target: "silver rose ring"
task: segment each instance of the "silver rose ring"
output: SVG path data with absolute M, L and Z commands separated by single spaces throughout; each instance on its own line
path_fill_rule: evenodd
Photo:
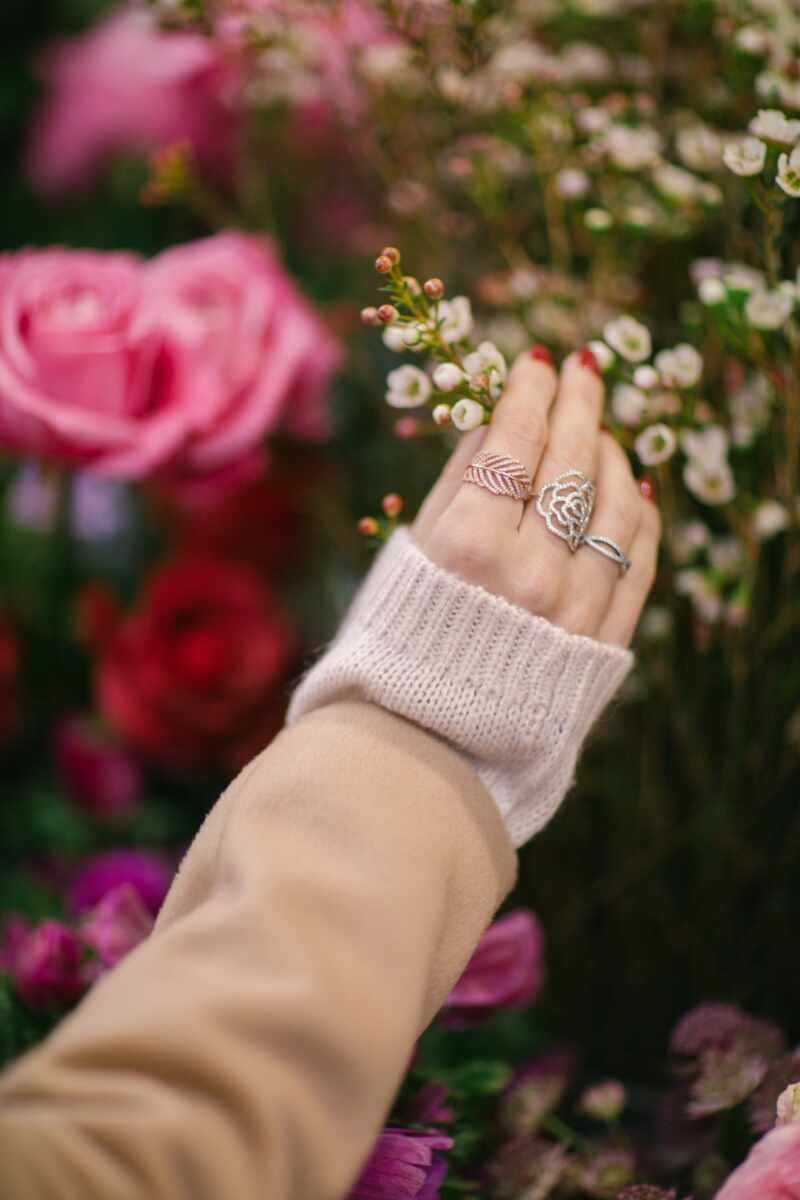
M 573 553 L 583 546 L 589 547 L 617 564 L 624 575 L 630 568 L 631 563 L 621 548 L 613 539 L 600 535 L 591 535 L 586 532 L 593 513 L 596 496 L 596 486 L 582 471 L 576 469 L 565 472 L 533 494 L 538 514 L 542 516 L 549 531 L 566 542 Z

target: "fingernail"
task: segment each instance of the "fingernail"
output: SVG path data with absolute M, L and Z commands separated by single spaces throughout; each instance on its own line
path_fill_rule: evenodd
M 535 344 L 530 351 L 530 356 L 535 360 L 553 366 L 554 362 L 553 356 L 548 347 L 542 344 Z
M 639 487 L 642 495 L 647 501 L 656 502 L 656 489 L 654 481 L 650 477 L 646 476 L 640 480 Z
M 578 361 L 583 367 L 594 372 L 600 378 L 602 378 L 602 373 L 596 357 L 591 349 L 587 346 L 582 348 L 578 354 Z

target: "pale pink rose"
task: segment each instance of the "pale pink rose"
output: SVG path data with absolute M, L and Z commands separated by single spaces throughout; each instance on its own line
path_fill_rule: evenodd
M 59 249 L 23 252 L 4 260 L 12 269 L 0 272 L 0 447 L 76 465 L 84 464 L 110 475 L 137 477 L 148 474 L 178 454 L 202 414 L 203 396 L 194 392 L 188 359 L 178 343 L 171 344 L 160 330 L 144 327 L 140 321 L 142 265 L 133 255 Z
M 46 53 L 42 66 L 46 89 L 45 98 L 33 121 L 27 155 L 27 170 L 33 182 L 44 191 L 54 192 L 88 184 L 110 157 L 126 151 L 146 151 L 174 142 L 189 142 L 200 164 L 216 171 L 226 168 L 236 123 L 234 108 L 235 82 L 214 41 L 194 32 L 161 31 L 152 12 L 133 4 L 120 9 L 80 36 L 57 43 Z
M 791 1124 L 774 1129 L 757 1143 L 745 1161 L 728 1179 L 717 1195 L 716 1200 L 800 1200 L 800 1124 Z
M 166 251 L 147 265 L 145 273 L 143 320 L 145 327 L 181 344 L 194 362 L 207 405 L 199 416 L 184 461 L 190 470 L 209 472 L 241 457 L 266 435 L 280 428 L 304 438 L 321 439 L 330 431 L 324 392 L 339 361 L 339 347 L 286 273 L 271 245 L 262 238 L 225 233 Z
M 301 437 L 321 438 L 329 429 L 324 392 L 339 358 L 338 346 L 286 274 L 269 242 L 234 234 L 223 234 L 171 250 L 146 264 L 130 255 L 56 249 L 9 255 L 0 265 L 0 447 L 73 465 L 85 465 L 106 476 L 141 478 L 159 472 L 163 477 L 217 471 L 252 451 L 266 434 L 280 427 Z

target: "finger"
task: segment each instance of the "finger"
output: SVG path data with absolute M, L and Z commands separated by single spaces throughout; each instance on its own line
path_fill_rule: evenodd
M 436 522 L 452 501 L 462 483 L 464 471 L 471 460 L 481 447 L 488 429 L 484 426 L 461 436 L 435 484 L 424 501 L 413 526 L 416 542 L 422 546 Z
M 614 540 L 629 558 L 641 522 L 645 503 L 632 473 L 627 455 L 609 434 L 602 433 L 598 440 L 597 497 L 595 510 L 587 532 Z M 619 589 L 630 588 L 630 575 L 623 575 L 618 564 L 587 545 L 578 550 L 568 568 L 568 577 L 565 595 L 568 606 L 564 624 L 573 632 L 594 636 L 602 626 Z
M 540 461 L 535 483 L 537 489 L 566 471 L 576 469 L 593 478 L 597 459 L 599 434 L 604 402 L 604 387 L 597 363 L 590 350 L 585 349 L 569 356 L 563 366 L 556 399 L 552 409 L 547 447 Z
M 659 512 L 652 500 L 642 499 L 641 517 L 638 531 L 629 552 L 631 567 L 621 586 L 616 591 L 606 618 L 597 635 L 598 640 L 627 647 L 632 640 L 642 611 L 655 578 L 661 532 L 661 521 Z
M 496 406 L 481 449 L 517 460 L 533 479 L 545 448 L 548 434 L 548 414 L 556 392 L 557 377 L 552 363 L 542 357 L 538 347 L 518 358 L 512 367 L 504 394 Z M 499 519 L 514 530 L 518 526 L 525 502 L 506 496 L 498 496 L 472 482 L 464 481 L 453 501 L 452 507 L 477 518 L 490 514 L 493 522 Z

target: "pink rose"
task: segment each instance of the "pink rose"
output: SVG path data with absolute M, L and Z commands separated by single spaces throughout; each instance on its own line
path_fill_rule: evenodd
M 282 268 L 271 246 L 260 239 L 226 233 L 169 251 L 145 265 L 132 255 L 58 249 L 26 252 L 0 260 L 0 447 L 71 464 L 84 464 L 107 476 L 139 478 L 158 472 L 168 475 L 215 471 L 245 455 L 278 426 L 303 437 L 323 437 L 328 427 L 323 393 L 338 360 L 338 347 Z
M 190 143 L 200 164 L 217 171 L 226 166 L 236 121 L 230 96 L 237 88 L 213 41 L 194 32 L 166 32 L 159 29 L 154 15 L 143 8 L 123 7 L 80 36 L 55 44 L 45 56 L 42 66 L 47 90 L 45 99 L 33 121 L 27 157 L 27 170 L 33 182 L 44 191 L 61 191 L 89 183 L 109 157 L 127 151 L 145 151 L 178 141 Z
M 791 1124 L 774 1129 L 757 1143 L 745 1161 L 728 1179 L 717 1195 L 716 1200 L 800 1200 L 800 1124 Z
M 82 948 L 79 938 L 73 931 L 57 921 L 47 920 L 31 930 L 15 949 L 11 973 L 18 993 L 31 1007 L 50 1007 L 68 1004 L 77 999 L 84 989 L 82 970 Z
M 271 244 L 261 238 L 225 233 L 165 251 L 146 266 L 143 325 L 180 343 L 196 364 L 206 411 L 200 412 L 186 458 L 189 468 L 206 473 L 239 458 L 266 435 L 279 428 L 304 438 L 319 439 L 329 434 L 329 423 L 323 395 L 340 358 L 338 346 L 285 272 Z
M 522 1008 L 534 1000 L 544 981 L 543 940 L 541 928 L 534 914 L 528 910 L 520 909 L 509 913 L 492 924 L 482 937 L 464 972 L 443 1005 L 450 1024 L 470 1024 L 493 1014 L 495 1010 L 503 1008 Z
M 101 970 L 94 969 L 91 973 L 94 977 L 102 973 L 102 968 L 111 968 L 149 936 L 154 924 L 153 916 L 145 906 L 136 888 L 127 882 L 109 891 L 83 921 L 80 932 L 83 941 L 96 952 Z
M 113 819 L 130 817 L 137 809 L 143 793 L 142 769 L 128 751 L 88 719 L 74 717 L 64 721 L 56 732 L 55 761 L 63 786 L 73 803 L 100 818 Z

